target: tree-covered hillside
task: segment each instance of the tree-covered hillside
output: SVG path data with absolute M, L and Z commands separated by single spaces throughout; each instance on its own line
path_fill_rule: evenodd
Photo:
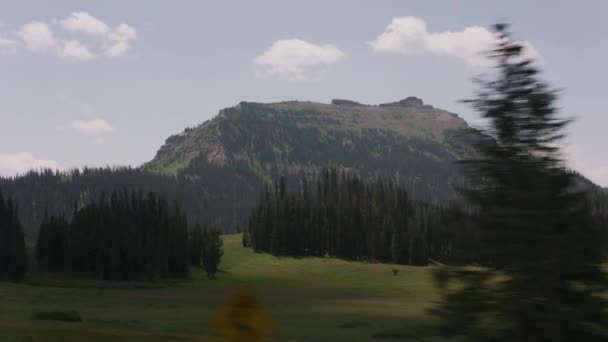
M 235 231 L 237 225 L 243 226 L 260 199 L 265 184 L 277 181 L 281 176 L 285 177 L 288 189 L 297 190 L 301 178 L 315 179 L 324 168 L 334 168 L 356 172 L 363 180 L 378 176 L 393 180 L 406 189 L 414 200 L 432 203 L 444 203 L 455 196 L 455 188 L 463 181 L 455 162 L 475 154 L 472 135 L 477 133 L 455 114 L 423 104 L 422 100 L 411 97 L 402 101 L 372 106 L 348 100 L 335 100 L 330 104 L 294 101 L 268 104 L 242 102 L 237 106 L 225 109 L 212 119 L 168 138 L 153 160 L 137 168 L 93 168 L 61 172 L 39 171 L 12 178 L 0 178 L 0 188 L 19 203 L 19 215 L 27 237 L 33 238 L 46 210 L 51 214 L 71 216 L 75 205 L 80 207 L 97 199 L 101 194 L 124 188 L 131 190 L 140 189 L 166 195 L 169 200 L 177 200 L 182 203 L 190 221 L 211 224 L 227 231 Z
M 200 181 L 208 197 L 209 209 L 217 215 L 214 224 L 227 227 L 242 223 L 259 200 L 264 183 L 271 183 L 281 176 L 286 176 L 288 187 L 294 188 L 303 176 L 313 177 L 324 168 L 336 168 L 356 171 L 361 177 L 381 176 L 394 179 L 408 189 L 416 199 L 432 202 L 443 202 L 453 196 L 455 184 L 461 182 L 454 162 L 474 153 L 467 136 L 471 131 L 465 121 L 454 114 L 422 104 L 421 99 L 409 98 L 403 101 L 375 106 L 362 105 L 349 100 L 335 100 L 333 104 L 325 104 L 295 101 L 267 104 L 241 102 L 235 107 L 224 109 L 213 119 L 169 138 L 153 160 L 143 167 L 160 174 L 189 176 Z

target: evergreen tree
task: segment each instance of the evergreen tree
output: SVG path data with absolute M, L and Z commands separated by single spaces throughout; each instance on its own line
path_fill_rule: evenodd
M 591 225 L 589 207 L 582 192 L 576 189 L 574 175 L 565 171 L 556 145 L 561 138 L 568 121 L 558 117 L 555 105 L 556 93 L 540 80 L 533 62 L 525 58 L 524 45 L 513 40 L 507 31 L 507 25 L 499 24 L 496 29 L 499 42 L 490 56 L 497 64 L 495 78 L 483 82 L 476 98 L 470 102 L 490 124 L 485 137 L 476 143 L 481 157 L 463 164 L 474 185 L 463 193 L 474 208 L 474 218 L 480 232 L 479 261 L 482 267 L 448 267 L 438 269 L 437 278 L 444 293 L 444 301 L 433 311 L 441 320 L 442 333 L 453 336 L 463 335 L 477 341 L 605 341 L 607 318 L 605 291 L 608 279 L 601 269 L 604 247 L 597 228 Z
M 324 170 L 314 182 L 302 178 L 297 192 L 287 192 L 279 181 L 273 191 L 266 189 L 257 208 L 252 212 L 244 239 L 257 252 L 267 252 L 277 255 L 302 256 L 307 255 L 322 256 L 329 255 L 350 260 L 368 260 L 406 264 L 427 265 L 430 257 L 441 261 L 452 256 L 444 251 L 450 246 L 457 235 L 446 226 L 446 209 L 432 205 L 412 204 L 404 186 L 391 180 L 385 181 L 379 177 L 365 183 L 357 174 L 331 169 Z
M 189 255 L 190 265 L 197 267 L 201 266 L 202 241 L 203 236 L 202 235 L 202 230 L 201 226 L 197 222 L 191 231 L 189 247 Z
M 17 206 L 10 197 L 6 202 L 0 190 L 0 280 L 17 281 L 21 280 L 25 275 L 27 271 L 27 261 L 25 240 L 22 228 L 18 218 L 18 211 Z
M 220 236 L 219 230 L 209 227 L 205 227 L 203 234 L 202 263 L 209 278 L 214 278 L 218 270 L 219 265 L 222 257 L 224 253 L 223 248 L 223 242 Z
M 36 247 L 36 258 L 39 269 L 60 269 L 66 266 L 68 254 L 68 235 L 69 225 L 66 219 L 62 217 L 57 218 L 54 216 L 49 217 L 47 211 L 40 227 Z
M 49 247 L 50 235 L 50 231 L 48 227 L 50 222 L 48 210 L 45 210 L 44 216 L 40 225 L 36 246 L 36 259 L 38 268 L 44 268 L 48 262 Z
M 401 233 L 399 229 L 395 229 L 395 231 L 392 236 L 391 243 L 391 251 L 392 259 L 393 263 L 401 264 L 404 263 L 404 255 L 403 238 Z
M 65 218 L 45 215 L 41 226 L 36 249 L 36 258 L 41 269 L 54 270 L 63 268 L 76 274 L 111 280 L 152 280 L 158 278 L 183 278 L 188 276 L 189 255 L 188 250 L 188 225 L 186 216 L 179 204 L 169 205 L 166 198 L 149 192 L 145 197 L 142 191 L 130 192 L 125 188 L 111 192 L 108 196 L 102 192 L 97 200 L 78 209 L 77 205 L 70 224 Z
M 64 217 L 70 221 L 73 217 L 75 203 L 79 209 L 99 199 L 102 193 L 109 194 L 116 189 L 125 187 L 132 192 L 152 192 L 166 196 L 168 200 L 180 202 L 190 221 L 211 223 L 218 225 L 223 222 L 222 228 L 228 231 L 236 224 L 241 222 L 243 214 L 239 207 L 235 223 L 225 218 L 234 210 L 219 201 L 213 201 L 208 192 L 200 189 L 208 189 L 207 178 L 190 177 L 183 175 L 162 175 L 142 168 L 120 167 L 89 168 L 60 171 L 50 170 L 31 171 L 16 177 L 0 177 L 0 186 L 7 195 L 20 204 L 19 217 L 27 238 L 32 241 L 36 240 L 38 230 L 47 211 L 49 216 Z M 219 188 L 226 183 L 219 182 L 213 186 Z M 252 207 L 255 203 L 247 204 Z M 220 194 L 220 190 L 213 190 Z
M 248 230 L 245 230 L 242 234 L 242 246 L 245 247 L 249 247 L 251 246 L 250 237 Z

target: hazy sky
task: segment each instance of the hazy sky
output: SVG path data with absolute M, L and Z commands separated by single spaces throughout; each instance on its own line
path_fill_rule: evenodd
M 87 165 L 137 165 L 151 159 L 167 137 L 207 120 L 223 109 L 244 100 L 261 102 L 297 99 L 328 102 L 333 98 L 345 98 L 373 104 L 417 96 L 430 104 L 459 114 L 471 123 L 479 123 L 476 114 L 458 101 L 468 97 L 474 88 L 469 79 L 487 70 L 487 62 L 476 53 L 494 39 L 486 28 L 502 18 L 511 22 L 517 39 L 523 41 L 545 70 L 544 78 L 564 91 L 560 103 L 564 115 L 577 117 L 577 121 L 570 129 L 567 151 L 573 165 L 599 184 L 608 185 L 608 150 L 604 136 L 608 123 L 605 112 L 608 51 L 608 30 L 605 24 L 608 0 L 568 1 L 546 0 L 472 1 L 331 1 L 327 0 L 277 1 L 50 1 L 0 1 L 0 174 L 14 174 L 30 167 L 53 166 L 65 168 Z

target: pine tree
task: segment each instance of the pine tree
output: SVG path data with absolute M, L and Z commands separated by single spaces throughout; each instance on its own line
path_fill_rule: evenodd
M 480 267 L 455 267 L 439 268 L 436 279 L 444 292 L 443 302 L 433 311 L 440 319 L 443 334 L 454 336 L 464 335 L 475 341 L 605 341 L 607 337 L 605 328 L 607 323 L 606 298 L 601 296 L 607 288 L 607 279 L 601 268 L 603 246 L 597 230 L 590 223 L 590 217 L 584 194 L 575 188 L 573 175 L 565 171 L 557 146 L 568 121 L 558 117 L 555 105 L 557 94 L 537 76 L 539 72 L 532 61 L 525 59 L 525 47 L 511 38 L 505 24 L 495 26 L 499 42 L 490 56 L 497 64 L 495 78 L 481 82 L 481 89 L 474 100 L 469 101 L 490 124 L 477 144 L 481 157 L 464 163 L 465 172 L 476 181 L 464 194 L 475 210 L 474 217 L 480 233 L 479 256 Z
M 393 264 L 394 263 L 400 264 L 404 262 L 404 255 L 403 238 L 400 229 L 397 228 L 393 233 L 391 241 L 391 252 Z
M 145 196 L 142 191 L 130 192 L 124 188 L 119 191 L 114 191 L 108 196 L 102 193 L 97 200 L 79 209 L 75 207 L 72 222 L 68 223 L 65 218 L 45 215 L 40 231 L 36 248 L 38 264 L 43 269 L 51 270 L 64 268 L 76 274 L 111 280 L 135 280 L 140 279 L 151 280 L 159 278 L 183 278 L 188 276 L 189 253 L 187 219 L 179 204 L 170 207 L 166 198 L 150 193 Z
M 200 267 L 201 265 L 202 239 L 202 230 L 201 226 L 197 222 L 191 231 L 189 247 L 189 257 L 191 266 Z
M 214 278 L 217 271 L 223 255 L 223 242 L 220 236 L 219 230 L 211 227 L 206 227 L 203 231 L 202 263 L 209 278 Z
M 50 228 L 49 230 L 50 218 L 47 210 L 45 210 L 44 214 L 38 233 L 36 247 L 36 259 L 38 268 L 41 269 L 46 268 L 48 264 L 49 245 L 50 237 Z
M 27 260 L 25 240 L 23 230 L 18 218 L 18 209 L 16 203 L 15 205 L 10 197 L 5 204 L 4 198 L 0 190 L 0 281 L 4 280 L 13 281 L 20 281 L 25 275 L 27 271 Z
M 68 232 L 69 226 L 67 220 L 62 217 L 48 216 L 48 212 L 45 212 L 45 216 L 39 229 L 38 237 L 36 245 L 36 258 L 39 269 L 60 269 L 66 266 L 68 254 Z

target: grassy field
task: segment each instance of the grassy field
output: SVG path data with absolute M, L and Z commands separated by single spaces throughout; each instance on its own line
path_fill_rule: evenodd
M 272 341 L 389 341 L 393 340 L 438 341 L 431 326 L 432 322 L 425 314 L 425 310 L 437 299 L 431 279 L 430 268 L 357 263 L 331 259 L 305 258 L 278 258 L 263 254 L 257 254 L 241 246 L 240 235 L 225 236 L 225 254 L 217 280 L 208 280 L 201 271 L 193 270 L 191 281 L 182 282 L 134 283 L 117 283 L 82 280 L 33 279 L 26 284 L 0 283 L 0 341 L 219 341 L 210 322 L 214 313 L 232 291 L 239 288 L 251 289 L 272 317 Z M 49 310 L 76 310 L 82 317 L 82 322 L 60 322 L 31 319 L 34 315 Z M 392 267 L 400 269 L 398 275 L 393 275 Z

